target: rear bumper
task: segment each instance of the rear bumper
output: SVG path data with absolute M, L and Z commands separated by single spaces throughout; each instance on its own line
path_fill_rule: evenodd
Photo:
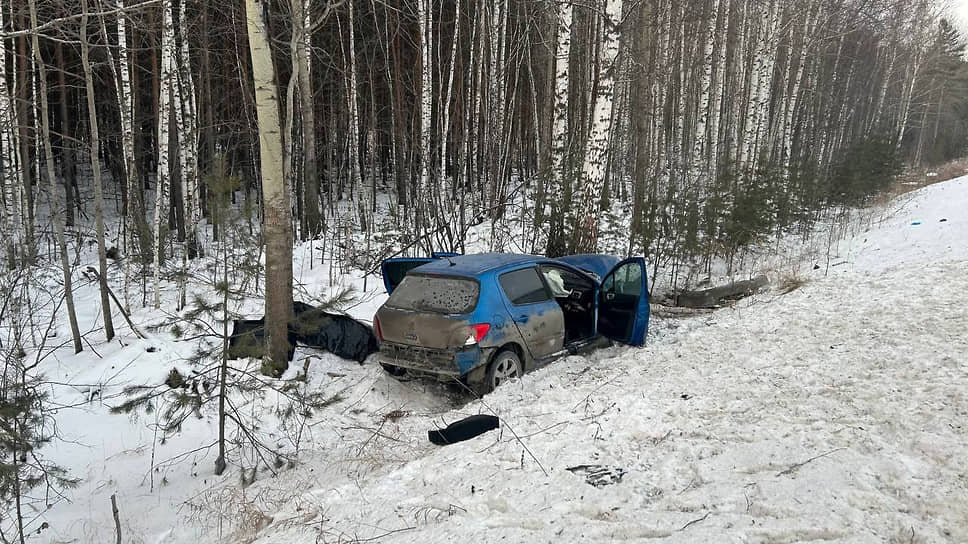
M 466 376 L 487 361 L 495 348 L 482 348 L 475 346 L 447 349 L 433 349 L 394 343 L 384 341 L 379 343 L 380 351 L 372 356 L 378 363 L 389 365 L 438 376 L 442 378 L 455 378 Z

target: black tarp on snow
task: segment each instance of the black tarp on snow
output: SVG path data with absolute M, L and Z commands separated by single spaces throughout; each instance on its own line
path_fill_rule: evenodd
M 295 320 L 290 327 L 299 342 L 306 346 L 325 350 L 343 358 L 357 361 L 361 363 L 371 354 L 378 351 L 377 340 L 370 327 L 346 315 L 328 313 L 319 308 L 297 301 L 294 305 Z
M 325 350 L 343 358 L 363 362 L 368 355 L 377 351 L 377 341 L 371 329 L 366 325 L 344 315 L 328 313 L 321 309 L 296 300 L 293 305 L 295 319 L 289 326 L 289 338 L 290 347 L 288 358 L 292 360 L 295 346 L 297 342 L 306 346 Z M 264 318 L 254 320 L 235 320 L 232 334 L 229 341 L 229 359 L 264 356 Z

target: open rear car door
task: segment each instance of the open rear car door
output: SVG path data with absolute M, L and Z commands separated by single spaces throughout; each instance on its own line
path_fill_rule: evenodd
M 644 344 L 649 322 L 649 299 L 645 258 L 636 257 L 622 261 L 609 272 L 602 281 L 599 291 L 598 318 L 598 332 L 613 340 L 638 347 Z
M 403 258 L 395 258 L 384 260 L 381 264 L 381 270 L 384 283 L 387 294 L 390 294 L 403 279 L 409 271 L 419 266 L 437 260 L 434 258 L 418 257 L 414 258 L 405 257 Z
M 385 287 L 387 294 L 390 294 L 403 279 L 410 270 L 424 264 L 440 259 L 459 256 L 459 253 L 449 252 L 433 252 L 431 257 L 407 257 L 386 259 L 381 264 L 381 271 Z

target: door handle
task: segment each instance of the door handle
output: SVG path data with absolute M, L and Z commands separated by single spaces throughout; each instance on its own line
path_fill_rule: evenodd
M 528 322 L 530 316 L 526 315 L 521 315 L 516 318 L 515 317 L 515 322 L 523 324 Z

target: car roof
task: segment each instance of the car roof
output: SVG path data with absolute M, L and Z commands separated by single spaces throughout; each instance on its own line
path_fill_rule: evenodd
M 412 270 L 416 273 L 456 275 L 467 276 L 474 276 L 490 270 L 510 265 L 530 262 L 547 261 L 547 258 L 533 255 L 504 253 L 483 253 L 458 256 L 449 258 L 437 259 Z

